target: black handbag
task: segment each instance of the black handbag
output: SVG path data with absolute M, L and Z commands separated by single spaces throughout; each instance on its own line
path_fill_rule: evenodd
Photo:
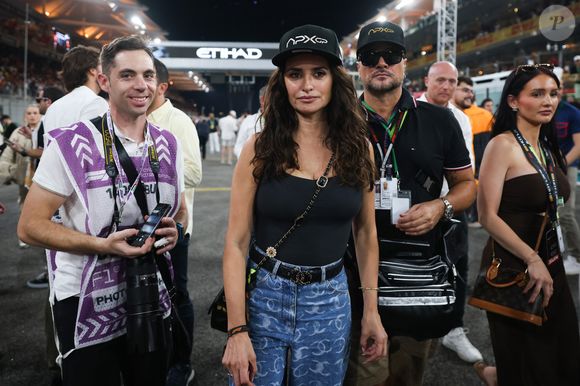
M 418 340 L 436 338 L 446 335 L 451 329 L 453 325 L 453 310 L 456 298 L 455 285 L 457 274 L 454 265 L 448 260 L 446 242 L 443 243 L 443 253 L 435 256 L 428 256 L 430 249 L 428 244 L 413 241 L 380 239 L 381 256 L 390 256 L 379 261 L 379 284 L 378 299 L 379 311 L 385 331 L 391 336 L 408 336 Z M 450 226 L 445 233 L 448 237 L 453 232 L 454 227 Z M 394 253 L 384 252 L 386 248 Z
M 255 278 L 257 271 L 266 260 L 268 258 L 272 258 L 276 256 L 277 250 L 287 239 L 293 232 L 297 228 L 301 225 L 312 208 L 321 190 L 326 187 L 328 180 L 327 176 L 331 168 L 335 158 L 333 152 L 322 176 L 316 182 L 316 187 L 312 197 L 304 211 L 294 220 L 293 224 L 278 241 L 275 245 L 266 248 L 266 255 L 258 265 L 250 272 L 248 265 L 246 275 L 247 279 L 245 292 L 247 301 L 249 294 L 249 287 L 251 280 Z M 222 287 L 208 309 L 208 313 L 210 316 L 210 326 L 218 331 L 227 332 L 227 306 L 224 288 Z
M 529 294 L 524 294 L 523 289 L 527 285 L 529 278 L 526 270 L 519 271 L 512 268 L 502 267 L 502 260 L 495 253 L 495 242 L 491 238 L 491 256 L 483 256 L 480 270 L 474 288 L 472 295 L 468 301 L 468 304 L 486 311 L 541 326 L 547 318 L 543 306 L 543 295 L 541 291 L 533 304 L 529 302 Z M 539 250 L 548 218 L 546 213 L 540 228 L 535 247 L 535 252 Z
M 227 310 L 225 294 L 224 288 L 222 287 L 214 299 L 210 306 L 208 310 L 208 314 L 210 315 L 210 327 L 219 331 L 227 332 Z

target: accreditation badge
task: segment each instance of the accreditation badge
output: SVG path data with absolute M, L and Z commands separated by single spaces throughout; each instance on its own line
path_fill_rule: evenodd
M 407 190 L 398 190 L 395 197 L 392 198 L 391 222 L 393 225 L 397 223 L 399 219 L 401 214 L 409 210 L 411 206 L 411 191 Z
M 555 228 L 556 230 L 558 242 L 559 249 L 562 254 L 566 251 L 566 249 L 563 234 L 561 226 L 559 222 L 558 222 Z

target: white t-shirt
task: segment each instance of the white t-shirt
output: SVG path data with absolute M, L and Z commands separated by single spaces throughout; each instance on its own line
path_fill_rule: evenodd
M 76 88 L 50 105 L 47 110 L 43 120 L 44 124 L 44 130 L 45 134 L 57 128 L 67 127 L 74 123 L 84 120 L 89 120 L 103 115 L 109 108 L 107 101 L 96 94 L 91 89 L 86 86 L 81 86 Z
M 258 112 L 245 118 L 241 125 L 237 135 L 236 142 L 234 148 L 234 152 L 235 156 L 239 159 L 242 150 L 244 145 L 251 136 L 251 135 L 255 133 L 259 133 L 262 129 L 262 121 L 260 120 L 261 112 Z
M 219 120 L 219 126 L 221 133 L 221 140 L 232 140 L 236 138 L 237 124 L 236 118 L 229 115 L 224 117 Z
M 46 190 L 67 198 L 64 203 L 58 210 L 64 226 L 71 229 L 84 232 L 85 211 L 82 202 L 78 197 L 67 175 L 66 168 L 59 155 L 55 144 L 51 143 L 44 151 L 40 164 L 32 180 Z M 53 282 L 54 292 L 57 300 L 62 300 L 80 294 L 82 271 L 85 265 L 85 257 L 68 253 L 61 253 L 57 255 L 55 277 Z M 141 216 L 141 211 L 135 199 L 131 197 L 125 206 L 121 220 L 120 226 L 132 226 Z M 145 142 L 139 144 L 116 131 L 118 136 L 130 157 L 141 156 L 145 147 Z M 176 162 L 177 175 L 183 175 L 183 157 L 178 143 Z M 179 189 L 180 193 L 184 191 L 184 179 L 179 178 L 180 184 Z

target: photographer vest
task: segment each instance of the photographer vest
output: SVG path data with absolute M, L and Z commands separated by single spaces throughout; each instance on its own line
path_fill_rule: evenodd
M 75 230 L 99 237 L 105 237 L 109 232 L 114 209 L 111 178 L 106 173 L 101 127 L 97 127 L 90 121 L 82 121 L 69 127 L 52 130 L 47 135 L 51 146 L 57 146 L 57 152 L 74 189 L 72 196 L 81 202 L 84 209 L 84 228 Z M 126 333 L 126 309 L 125 258 L 86 255 L 77 257 L 83 261 L 79 302 L 74 339 L 74 349 L 106 342 Z M 142 162 L 142 157 L 130 157 L 136 168 L 140 172 L 140 177 L 145 189 L 148 208 L 153 209 L 157 203 L 155 190 L 159 189 L 160 202 L 171 204 L 172 209 L 168 216 L 173 216 L 180 205 L 180 178 L 177 169 L 177 141 L 170 132 L 161 130 L 152 124 L 148 124 L 146 139 L 148 146 L 155 145 L 160 165 L 157 184 L 148 162 Z M 160 306 L 164 312 L 164 318 L 170 315 L 170 298 L 159 272 L 157 272 L 160 297 Z M 62 251 L 46 250 L 49 270 L 49 280 L 53 283 L 57 268 L 57 256 L 71 256 Z M 120 229 L 138 226 L 144 222 L 142 214 L 133 212 L 124 214 Z M 124 199 L 127 192 L 128 179 L 121 169 L 117 180 L 119 184 L 118 195 Z M 54 302 L 55 298 L 53 285 L 51 285 L 50 302 Z M 166 259 L 171 267 L 169 256 L 166 252 Z M 135 200 L 134 196 L 129 196 L 127 200 Z M 70 353 L 60 353 L 66 357 Z

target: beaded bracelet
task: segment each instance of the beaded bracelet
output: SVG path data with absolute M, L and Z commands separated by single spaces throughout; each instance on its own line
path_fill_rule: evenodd
M 249 327 L 246 325 L 239 325 L 241 326 L 237 326 L 228 330 L 227 334 L 228 338 L 229 338 L 239 333 L 245 332 L 249 332 Z

